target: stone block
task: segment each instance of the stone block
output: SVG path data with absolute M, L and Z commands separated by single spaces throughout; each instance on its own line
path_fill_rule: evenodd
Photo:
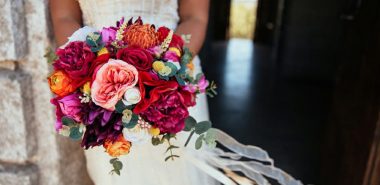
M 21 88 L 19 83 L 16 79 L 12 79 L 12 77 L 2 76 L 0 79 L 0 131 L 0 149 L 0 160 L 9 162 L 18 163 L 24 163 L 27 159 L 27 155 L 26 130 L 24 118 L 23 109 L 22 95 Z
M 5 61 L 14 61 L 22 59 L 26 55 L 27 51 L 27 40 L 25 26 L 25 17 L 22 15 L 24 14 L 23 1 L 21 0 L 0 0 L 0 26 L 1 24 L 0 31 L 0 42 L 2 46 L 0 49 L 0 62 Z
M 0 172 L 0 185 L 32 185 L 32 177 L 27 175 L 22 175 L 14 173 Z

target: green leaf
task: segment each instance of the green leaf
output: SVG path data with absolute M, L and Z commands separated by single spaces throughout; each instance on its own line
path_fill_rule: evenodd
M 195 148 L 198 150 L 202 147 L 204 135 L 200 135 L 197 139 L 195 143 Z
M 121 163 L 119 160 L 117 160 L 112 163 L 114 170 L 121 170 L 123 167 L 122 161 Z
M 151 139 L 152 145 L 156 146 L 163 143 L 164 142 L 160 142 L 162 141 L 157 137 L 152 137 L 152 141 Z
M 118 175 L 120 176 L 120 170 L 111 170 L 114 172 Z
M 187 84 L 185 82 L 180 76 L 176 75 L 175 75 L 175 77 L 179 85 L 184 86 Z
M 213 148 L 216 147 L 216 133 L 215 129 L 212 128 L 210 129 L 206 132 L 206 136 L 205 136 L 204 140 L 208 146 Z
M 186 118 L 185 122 L 185 126 L 184 131 L 190 131 L 194 128 L 197 123 L 195 119 L 192 117 L 190 116 Z
M 61 120 L 62 124 L 70 127 L 76 124 L 76 123 L 73 119 L 66 116 L 62 117 Z
M 115 161 L 120 160 L 117 158 L 114 158 L 109 161 L 112 165 Z
M 47 60 L 48 62 L 49 63 L 53 63 L 56 59 L 57 61 L 58 57 L 54 51 L 53 49 L 49 48 L 48 48 L 44 56 Z
M 180 147 L 174 145 L 170 145 L 167 149 L 165 153 L 166 153 L 170 150 L 176 149 Z
M 128 129 L 134 128 L 138 123 L 138 120 L 139 118 L 137 114 L 132 114 L 132 116 L 131 120 L 127 123 L 124 123 L 123 121 L 123 126 Z
M 173 63 L 169 62 L 165 62 L 165 66 L 169 67 L 171 69 L 171 73 L 167 76 L 170 77 L 171 77 L 175 75 L 178 70 L 178 69 Z
M 118 113 L 122 113 L 127 107 L 123 102 L 121 99 L 120 102 L 119 100 L 115 106 L 115 111 Z
M 69 137 L 74 140 L 78 140 L 81 139 L 83 133 L 81 131 L 80 133 L 80 128 L 78 127 L 71 127 L 70 129 L 70 133 Z
M 196 76 L 196 80 L 195 78 L 196 82 L 197 83 L 198 83 L 200 79 L 204 74 L 202 73 L 198 73 Z
M 211 124 L 212 125 L 210 121 L 202 121 L 195 125 L 195 132 L 200 135 L 201 134 L 207 131 L 211 128 Z

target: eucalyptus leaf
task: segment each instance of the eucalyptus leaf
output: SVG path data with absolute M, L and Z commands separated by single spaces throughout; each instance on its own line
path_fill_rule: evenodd
M 123 167 L 123 166 L 122 162 L 121 162 L 117 160 L 118 161 L 114 161 L 112 165 L 113 165 L 114 169 L 118 171 L 122 169 Z
M 195 143 L 195 149 L 199 150 L 202 146 L 204 137 L 204 135 L 200 135 L 197 139 Z
M 115 106 L 115 111 L 118 113 L 122 113 L 127 107 L 123 102 L 122 100 L 121 100 L 117 102 Z
M 112 158 L 109 162 L 112 164 L 116 161 L 120 159 L 116 158 Z
M 195 131 L 197 134 L 201 134 L 207 131 L 211 128 L 211 124 L 212 125 L 210 121 L 202 121 L 195 125 Z
M 113 170 L 113 172 L 114 172 L 118 175 L 120 176 L 120 170 Z
M 169 156 L 165 158 L 165 161 L 167 161 L 171 158 L 173 157 L 171 156 Z
M 74 125 L 75 125 L 76 121 L 75 123 L 75 119 L 74 121 L 73 119 L 66 116 L 62 117 L 61 120 L 62 124 L 70 127 Z
M 190 131 L 194 128 L 197 123 L 195 119 L 191 116 L 190 116 L 186 118 L 185 122 L 185 126 L 184 131 Z
M 187 84 L 185 82 L 180 76 L 176 75 L 175 75 L 175 77 L 179 85 L 184 86 Z
M 131 120 L 127 123 L 124 123 L 123 121 L 123 126 L 128 129 L 134 128 L 138 123 L 138 120 L 139 118 L 137 114 L 132 114 L 132 116 Z
M 160 139 L 156 137 L 152 137 L 152 141 L 151 139 L 152 145 L 156 146 L 163 143 L 163 141 L 162 143 Z
M 78 140 L 81 139 L 83 133 L 80 132 L 80 128 L 78 127 L 71 127 L 70 129 L 70 133 L 69 137 L 74 140 Z

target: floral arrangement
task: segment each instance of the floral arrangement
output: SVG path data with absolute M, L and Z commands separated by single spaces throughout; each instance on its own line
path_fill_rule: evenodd
M 209 121 L 196 122 L 189 114 L 188 108 L 196 104 L 196 96 L 200 93 L 206 93 L 210 95 L 216 95 L 214 83 L 209 83 L 203 74 L 194 74 L 194 66 L 192 62 L 192 54 L 184 45 L 187 41 L 166 27 L 160 27 L 156 29 L 154 25 L 144 24 L 140 17 L 136 21 L 120 19 L 114 27 L 109 27 L 98 30 L 88 27 L 84 27 L 75 32 L 69 39 L 68 43 L 47 55 L 48 60 L 53 64 L 54 72 L 47 78 L 51 90 L 56 96 L 50 101 L 56 108 L 56 114 L 57 120 L 55 126 L 57 132 L 74 140 L 81 140 L 81 146 L 85 149 L 102 146 L 109 155 L 114 158 L 109 161 L 114 167 L 113 172 L 119 175 L 123 165 L 117 157 L 128 154 L 133 146 L 151 141 L 153 145 L 168 143 L 168 155 L 165 160 L 178 158 L 172 151 L 178 147 L 171 144 L 170 140 L 174 138 L 178 132 L 185 131 L 191 132 L 185 146 L 196 132 L 199 136 L 195 143 L 195 148 L 199 149 L 203 142 L 212 146 L 216 144 Z

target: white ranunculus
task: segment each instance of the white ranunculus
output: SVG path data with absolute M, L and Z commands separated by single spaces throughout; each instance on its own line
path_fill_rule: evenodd
M 81 28 L 76 31 L 69 37 L 68 38 L 68 42 L 66 43 L 62 46 L 59 48 L 64 48 L 66 46 L 71 42 L 78 41 L 85 41 L 88 34 L 98 31 L 96 29 L 88 26 L 85 26 Z
M 137 124 L 134 128 L 130 129 L 124 128 L 123 130 L 123 134 L 126 140 L 131 142 L 133 144 L 138 144 L 136 145 L 143 144 L 149 141 L 152 137 L 150 134 L 148 129 L 146 128 L 141 128 L 139 124 Z
M 123 101 L 125 105 L 131 105 L 139 103 L 141 101 L 141 97 L 140 90 L 136 87 L 132 87 L 134 88 L 127 89 L 127 91 L 125 92 Z

